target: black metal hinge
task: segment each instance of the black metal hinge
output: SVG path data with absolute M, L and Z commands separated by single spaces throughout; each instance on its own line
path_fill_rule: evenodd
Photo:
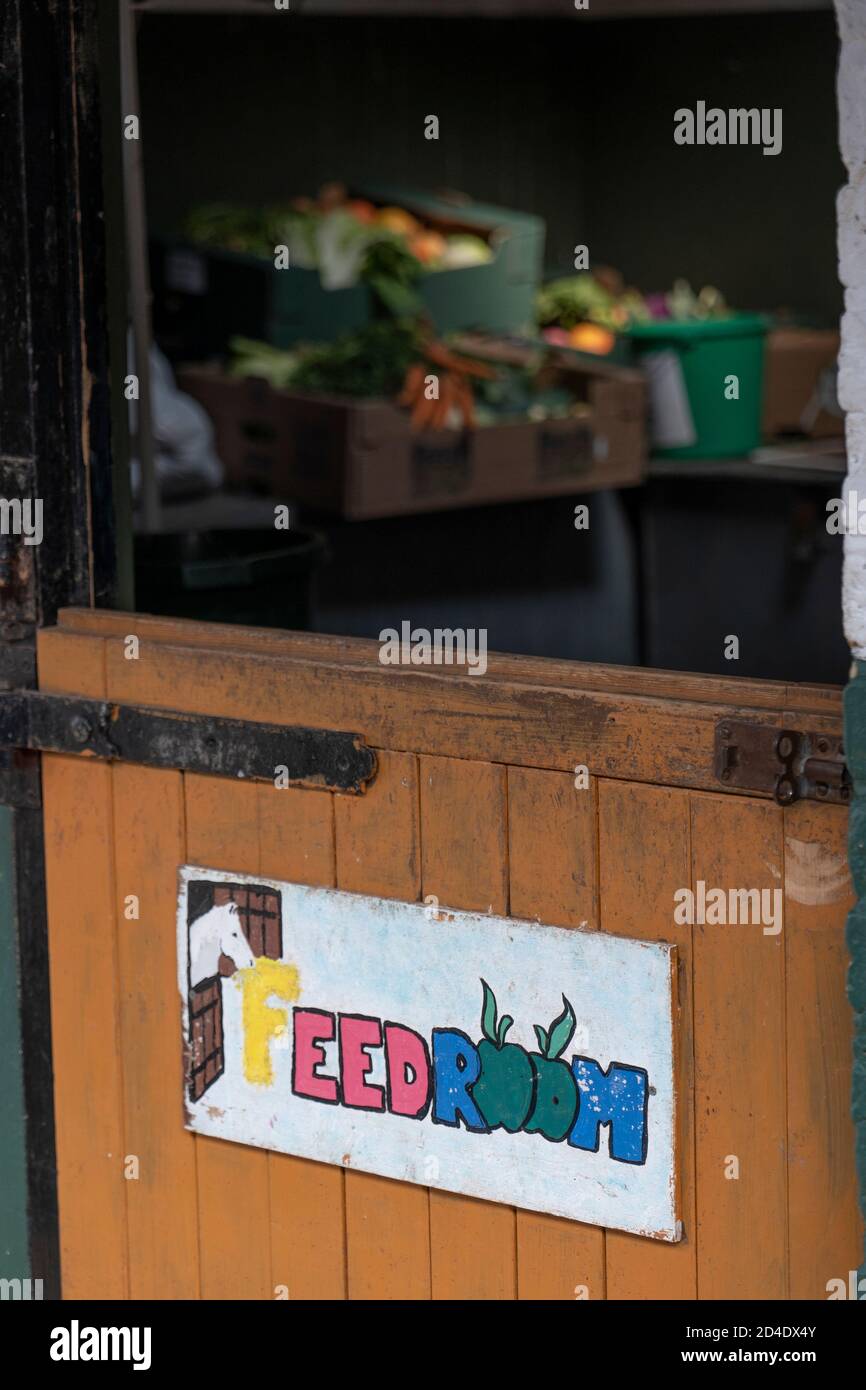
M 376 755 L 357 733 L 242 721 L 29 691 L 0 692 L 0 749 L 70 753 L 155 767 L 358 794 L 376 774 Z
M 715 771 L 717 778 L 727 786 L 744 790 L 769 792 L 780 805 L 789 805 L 801 799 L 819 800 L 834 804 L 848 804 L 852 793 L 851 779 L 844 760 L 844 748 L 840 738 L 825 734 L 774 728 L 763 725 L 724 720 L 717 725 L 715 733 Z

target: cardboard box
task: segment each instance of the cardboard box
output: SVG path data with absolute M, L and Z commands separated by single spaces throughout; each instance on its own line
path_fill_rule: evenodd
M 210 417 L 214 426 L 216 451 L 225 469 L 227 484 L 284 497 L 288 489 L 293 433 L 292 403 L 287 393 L 275 391 L 262 379 L 233 377 L 212 366 L 192 366 L 179 369 L 176 374 L 178 388 L 198 401 Z
M 840 339 L 837 331 L 791 327 L 771 330 L 766 341 L 763 421 L 764 434 L 769 438 L 788 433 L 803 433 L 816 438 L 837 436 L 844 434 L 844 419 L 822 407 L 829 383 L 821 383 L 822 374 L 832 369 L 837 361 Z
M 466 429 L 411 430 L 408 412 L 386 400 L 364 400 L 275 390 L 262 380 L 231 378 L 209 367 L 179 370 L 177 385 L 202 403 L 215 422 L 217 450 L 232 485 L 257 488 L 348 519 L 368 519 L 635 485 L 642 480 L 646 446 L 644 376 L 629 369 L 608 368 L 602 373 L 561 365 L 552 369 L 572 376 L 576 398 L 586 403 L 584 416 L 541 421 L 521 420 Z

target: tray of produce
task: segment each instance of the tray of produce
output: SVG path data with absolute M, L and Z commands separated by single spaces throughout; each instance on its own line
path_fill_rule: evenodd
M 610 363 L 583 362 L 544 344 L 527 345 L 482 334 L 435 336 L 421 321 L 387 319 L 328 343 L 281 350 L 257 341 L 236 338 L 229 370 L 207 365 L 184 368 L 178 384 L 201 402 L 214 419 L 219 452 L 233 484 L 257 487 L 348 518 L 368 518 L 633 485 L 642 478 L 646 451 L 646 396 L 642 373 Z
M 316 198 L 299 197 L 282 204 L 255 209 L 229 204 L 209 204 L 190 212 L 181 238 L 153 240 L 151 247 L 154 328 L 159 340 L 171 358 L 211 356 L 225 352 L 231 337 L 239 334 L 285 348 L 301 341 L 325 341 L 362 327 L 379 317 L 424 314 L 438 334 L 476 327 L 495 332 L 528 331 L 534 326 L 535 295 L 541 280 L 545 223 L 533 215 L 477 203 L 459 194 L 436 195 L 390 189 L 360 194 L 334 183 L 323 186 Z

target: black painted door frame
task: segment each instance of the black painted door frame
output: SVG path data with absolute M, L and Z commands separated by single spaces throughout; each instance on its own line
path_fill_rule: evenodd
M 102 112 L 116 120 L 109 98 L 117 74 L 116 0 L 2 0 L 0 15 L 0 297 L 4 329 L 0 337 L 0 499 L 32 503 L 31 520 L 41 503 L 42 539 L 35 545 L 11 531 L 12 508 L 4 508 L 6 534 L 0 535 L 0 692 L 36 684 L 35 638 L 38 627 L 53 623 L 59 607 L 71 604 L 111 606 L 116 592 L 116 528 L 112 478 L 106 208 L 120 206 L 120 184 L 104 177 L 106 151 L 117 142 L 102 139 Z M 0 1276 L 42 1279 L 42 1297 L 58 1297 L 60 1288 L 40 772 L 37 754 L 0 753 L 0 806 L 11 829 L 1 870 L 13 921 L 4 925 L 6 966 L 17 972 L 17 987 L 6 991 L 14 1006 L 5 1037 L 14 1044 L 0 1060 L 0 1088 L 14 1074 L 5 1099 L 24 1113 L 7 1117 L 21 1123 L 22 1151 L 5 1153 L 1 1201 L 26 1206 L 27 1251 L 0 1248 Z M 114 343 L 114 385 L 122 400 L 122 337 Z M 113 304 L 122 281 L 117 259 L 112 261 Z M 20 1229 L 20 1209 L 5 1229 Z M 105 186 L 115 191 L 106 203 Z

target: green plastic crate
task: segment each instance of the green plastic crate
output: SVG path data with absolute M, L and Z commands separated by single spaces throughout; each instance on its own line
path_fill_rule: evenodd
M 172 357 L 203 358 L 224 353 L 232 336 L 238 334 L 287 348 L 300 341 L 330 341 L 341 333 L 360 329 L 378 313 L 373 296 L 364 283 L 338 290 L 324 290 L 317 270 L 295 268 L 277 271 L 268 260 L 234 252 L 193 247 L 184 242 L 153 242 L 150 250 L 155 332 Z M 440 334 L 480 327 L 494 333 L 525 332 L 533 324 L 535 297 L 542 270 L 545 224 L 536 216 L 477 203 L 455 203 L 428 195 L 390 188 L 363 190 L 363 194 L 382 204 L 396 204 L 418 215 L 451 219 L 462 229 L 492 234 L 495 259 L 483 265 L 424 274 L 419 283 L 419 293 Z
M 487 239 L 489 232 L 495 256 L 489 263 L 457 270 L 436 271 L 422 276 L 419 293 L 438 331 L 445 334 L 478 328 L 501 334 L 533 332 L 535 325 L 535 300 L 543 272 L 545 222 L 535 215 L 480 203 L 459 201 L 391 186 L 378 186 L 364 190 L 362 194 L 379 204 L 400 206 L 422 218 L 444 218 L 459 225 L 455 229 L 470 231 Z

